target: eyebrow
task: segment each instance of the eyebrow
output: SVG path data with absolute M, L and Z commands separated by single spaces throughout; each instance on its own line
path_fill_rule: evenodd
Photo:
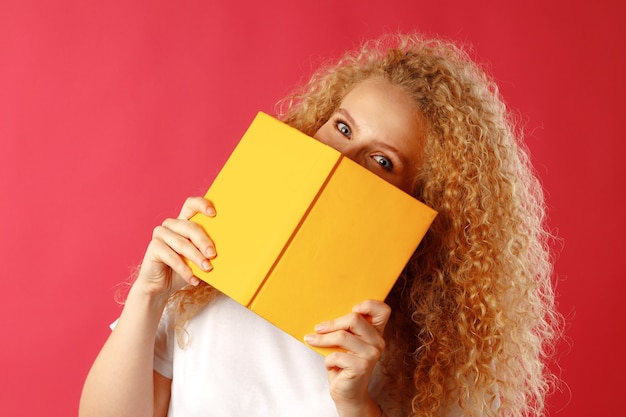
M 410 162 L 406 155 L 394 146 L 384 142 L 377 140 L 376 142 L 396 155 L 402 164 L 404 171 L 410 166 Z M 359 130 L 359 126 L 346 109 L 342 108 L 337 108 L 336 112 L 341 114 L 342 116 L 346 118 L 349 123 L 358 131 Z
M 343 108 L 338 108 L 336 112 L 339 113 L 340 113 L 347 119 L 350 124 L 356 128 L 356 130 L 359 130 L 359 126 L 358 125 L 349 113 L 348 111 Z

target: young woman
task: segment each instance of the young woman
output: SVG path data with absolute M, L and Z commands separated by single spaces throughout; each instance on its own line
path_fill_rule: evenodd
M 319 325 L 304 341 L 313 346 L 337 346 L 344 350 L 324 358 L 197 279 L 183 261 L 183 256 L 208 271 L 220 244 L 188 219 L 196 212 L 219 216 L 219 208 L 199 196 L 187 199 L 177 219 L 168 219 L 156 228 L 118 322 L 87 377 L 80 406 L 80 416 L 357 416 L 512 416 L 541 414 L 552 378 L 544 362 L 558 332 L 558 320 L 550 278 L 551 269 L 542 190 L 494 82 L 454 44 L 412 36 L 385 36 L 347 54 L 336 63 L 318 70 L 307 85 L 283 101 L 279 117 L 292 126 L 333 147 L 440 213 L 384 303 L 365 299 L 342 317 Z

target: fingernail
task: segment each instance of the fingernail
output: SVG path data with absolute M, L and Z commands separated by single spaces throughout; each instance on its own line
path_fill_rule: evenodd
M 304 341 L 307 343 L 312 343 L 314 340 L 314 335 L 313 335 L 308 334 L 304 336 Z
M 216 215 L 216 212 L 214 208 L 212 207 L 207 207 L 206 212 L 207 215 L 212 217 Z
M 194 276 L 190 280 L 190 284 L 193 286 L 198 286 L 200 282 L 200 280 Z
M 202 269 L 206 271 L 210 271 L 212 269 L 212 265 L 209 263 L 210 262 L 206 260 L 202 262 Z
M 210 247 L 208 247 L 205 252 L 207 257 L 211 258 L 216 256 L 216 253 L 214 248 Z
M 359 304 L 355 305 L 352 309 L 352 312 L 359 313 L 361 313 L 361 304 Z
M 327 323 L 319 323 L 321 324 L 317 324 L 314 328 L 315 331 L 318 332 L 325 331 L 328 327 Z

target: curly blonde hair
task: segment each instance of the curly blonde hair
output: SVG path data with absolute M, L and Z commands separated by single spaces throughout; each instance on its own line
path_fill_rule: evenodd
M 364 43 L 359 49 L 347 53 L 336 63 L 324 66 L 299 90 L 279 103 L 279 118 L 311 136 L 331 117 L 348 91 L 366 78 L 381 77 L 402 88 L 411 96 L 426 121 L 426 142 L 421 169 L 415 181 L 413 195 L 438 211 L 439 215 L 386 300 L 394 312 L 385 333 L 388 347 L 382 361 L 387 392 L 413 416 L 439 416 L 457 406 L 468 416 L 534 416 L 543 414 L 545 398 L 555 380 L 546 363 L 559 331 L 560 317 L 556 310 L 551 277 L 550 236 L 545 227 L 545 208 L 541 184 L 534 173 L 520 134 L 493 81 L 463 50 L 451 42 L 423 38 L 418 35 L 390 35 Z M 181 321 L 185 322 L 213 293 L 210 287 L 203 285 L 198 288 L 188 288 L 176 294 Z

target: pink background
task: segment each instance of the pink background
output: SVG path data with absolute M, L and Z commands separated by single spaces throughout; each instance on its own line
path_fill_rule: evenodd
M 476 58 L 488 64 L 510 106 L 517 110 L 525 126 L 534 161 L 547 190 L 551 227 L 563 240 L 556 266 L 560 310 L 568 317 L 567 342 L 560 345 L 558 355 L 564 387 L 551 398 L 550 411 L 553 416 L 620 415 L 626 360 L 618 343 L 624 329 L 624 275 L 621 264 L 624 248 L 624 146 L 625 3 L 621 1 L 484 1 L 475 6 L 466 1 L 292 1 L 244 2 L 180 1 L 62 1 L 4 0 L 0 2 L 0 261 L 2 281 L 0 361 L 2 414 L 9 416 L 75 416 L 83 379 L 121 307 L 113 300 L 118 286 L 140 261 L 152 228 L 165 217 L 175 215 L 186 196 L 203 193 L 258 109 L 272 113 L 274 103 L 326 56 L 335 56 L 363 39 L 386 32 L 416 30 L 474 44 Z

